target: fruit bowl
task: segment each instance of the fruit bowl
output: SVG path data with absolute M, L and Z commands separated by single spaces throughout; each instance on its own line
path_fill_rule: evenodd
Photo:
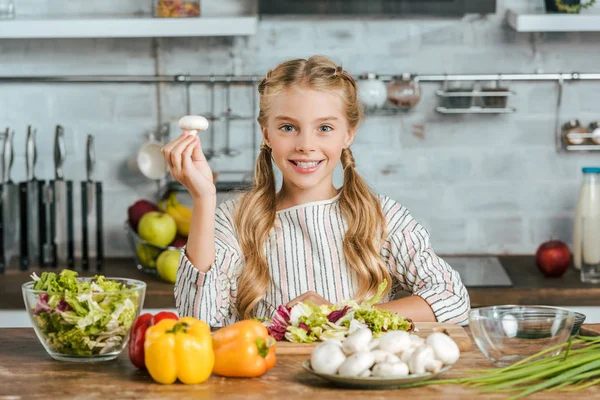
M 47 287 L 53 289 L 43 290 L 34 289 L 36 280 L 22 284 L 22 292 L 26 308 L 35 332 L 42 345 L 51 357 L 61 361 L 94 362 L 115 359 L 127 345 L 132 324 L 139 315 L 143 305 L 146 287 L 144 282 L 132 279 L 95 277 L 93 278 L 71 277 L 69 290 L 59 289 L 57 284 Z M 34 279 L 44 280 L 47 276 L 45 271 L 40 279 L 34 275 Z
M 157 246 L 139 237 L 139 236 L 127 221 L 125 221 L 124 226 L 130 247 L 134 254 L 137 268 L 145 273 L 158 276 L 165 281 L 169 281 L 160 275 L 157 268 L 158 258 L 166 251 L 175 251 L 180 252 L 182 247 L 170 246 Z

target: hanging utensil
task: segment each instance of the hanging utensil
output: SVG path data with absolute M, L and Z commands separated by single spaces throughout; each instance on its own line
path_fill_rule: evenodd
M 236 149 L 231 149 L 230 136 L 230 123 L 232 115 L 231 104 L 231 86 L 230 79 L 228 76 L 227 80 L 226 97 L 226 107 L 225 118 L 226 144 L 222 152 L 224 154 L 229 157 L 234 157 L 239 155 L 240 151 Z
M 94 139 L 92 135 L 88 135 L 86 145 L 86 180 L 81 182 L 82 204 L 82 268 L 85 270 L 89 269 L 90 262 L 90 258 L 95 256 L 95 263 L 97 271 L 102 269 L 103 259 L 102 206 L 101 195 L 102 197 L 102 188 L 100 182 L 95 181 L 95 169 L 96 159 L 94 145 Z M 96 235 L 95 240 L 97 246 L 90 247 L 90 236 L 89 232 L 95 230 Z M 94 252 L 90 252 L 90 248 L 93 248 Z
M 6 227 L 8 226 L 6 216 L 10 217 L 10 213 L 5 213 L 7 203 L 7 199 L 9 195 L 7 186 L 10 179 L 9 175 L 10 165 L 12 162 L 12 149 L 10 146 L 10 142 L 12 138 L 10 128 L 7 127 L 5 133 L 5 137 L 2 156 L 2 174 L 0 186 L 0 274 L 4 273 L 7 263 L 5 240 L 6 234 L 8 230 Z
M 37 191 L 38 189 L 34 171 L 36 162 L 35 130 L 28 126 L 26 142 L 26 180 L 19 183 L 20 197 L 20 208 L 21 226 L 20 239 L 21 255 L 20 270 L 27 270 L 31 262 L 36 261 L 37 245 L 39 242 L 37 226 L 38 209 L 37 206 Z
M 55 130 L 54 147 L 54 159 L 55 179 L 51 182 L 53 197 L 52 208 L 50 222 L 51 237 L 54 238 L 54 259 L 56 264 L 61 266 L 66 265 L 70 268 L 74 267 L 73 221 L 72 215 L 73 211 L 72 196 L 72 181 L 65 180 L 63 168 L 66 157 L 66 148 L 64 136 L 64 130 L 61 125 L 57 125 Z
M 203 152 L 207 161 L 213 158 L 217 155 L 215 149 L 215 135 L 214 133 L 215 125 L 214 123 L 210 126 L 209 139 L 209 148 L 203 149 Z M 217 120 L 215 109 L 215 92 L 216 90 L 215 79 L 212 75 L 210 78 L 211 86 L 211 91 L 210 100 L 211 106 L 210 115 L 209 119 L 213 122 Z

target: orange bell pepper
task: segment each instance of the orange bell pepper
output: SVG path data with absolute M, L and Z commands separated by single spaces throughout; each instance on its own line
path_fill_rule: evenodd
M 215 355 L 214 374 L 229 377 L 257 377 L 262 375 L 276 364 L 276 340 L 268 334 L 267 328 L 256 320 L 244 320 L 223 328 L 213 333 L 212 338 Z

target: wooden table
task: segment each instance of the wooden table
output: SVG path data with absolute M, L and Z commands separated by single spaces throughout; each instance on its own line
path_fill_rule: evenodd
M 473 398 L 502 399 L 503 395 L 479 395 L 474 391 L 455 385 L 439 385 L 408 389 L 384 390 L 354 390 L 338 388 L 303 370 L 300 364 L 307 356 L 280 356 L 275 367 L 262 377 L 251 379 L 224 378 L 213 376 L 202 384 L 188 386 L 178 383 L 171 385 L 155 384 L 146 371 L 140 371 L 131 365 L 125 350 L 117 360 L 98 363 L 73 363 L 54 361 L 46 352 L 30 328 L 10 329 L 0 329 L 0 400 L 37 398 L 52 399 L 83 398 L 87 399 L 162 398 L 186 399 L 190 398 L 241 399 L 301 399 L 305 400 L 338 399 L 349 397 L 353 399 L 391 399 L 402 398 L 414 400 L 425 399 L 469 399 Z M 474 345 L 471 351 L 463 353 L 458 363 L 448 372 L 440 376 L 448 378 L 464 376 L 464 370 L 476 368 L 489 368 L 493 366 Z M 600 398 L 600 385 L 576 393 L 579 398 Z M 532 399 L 565 399 L 565 393 L 550 392 L 531 396 Z

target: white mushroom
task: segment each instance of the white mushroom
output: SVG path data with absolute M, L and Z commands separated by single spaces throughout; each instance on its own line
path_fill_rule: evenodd
M 368 348 L 368 349 L 372 351 L 376 349 L 377 349 L 378 345 L 379 347 L 380 340 L 379 338 L 375 338 L 369 343 Z
M 340 376 L 354 377 L 358 376 L 364 372 L 372 367 L 374 363 L 374 357 L 372 353 L 368 351 L 360 351 L 355 353 L 346 359 L 343 364 L 339 367 L 338 372 Z
M 401 361 L 408 363 L 414 352 L 416 348 L 415 347 L 411 347 L 403 352 L 400 357 Z
M 386 333 L 380 338 L 379 343 L 379 349 L 387 351 L 391 353 L 400 353 L 407 349 L 411 346 L 411 336 L 408 332 L 404 331 L 391 331 Z
M 411 346 L 412 347 L 419 347 L 425 343 L 425 340 L 419 336 L 414 334 L 410 334 Z
M 434 351 L 436 358 L 446 365 L 450 365 L 456 363 L 460 356 L 460 349 L 451 337 L 441 332 L 434 332 L 428 336 L 426 342 Z
M 315 347 L 311 356 L 311 366 L 316 372 L 330 374 L 336 374 L 340 366 L 346 361 L 346 357 L 343 352 L 340 346 L 334 343 L 324 342 Z
M 346 355 L 350 355 L 354 353 L 359 351 L 368 350 L 372 337 L 372 333 L 370 329 L 360 329 L 350 335 L 344 340 L 342 344 L 342 348 Z
M 364 378 L 370 377 L 371 375 L 371 371 L 372 370 L 368 369 L 366 370 L 359 375 L 359 377 Z
M 209 125 L 208 120 L 202 116 L 189 115 L 182 117 L 179 121 L 179 127 L 183 130 L 187 130 L 194 134 L 198 131 L 203 131 L 207 129 Z
M 417 348 L 412 355 L 408 363 L 409 369 L 412 374 L 421 374 L 427 371 L 432 372 L 438 372 L 443 366 L 442 362 L 435 358 L 435 354 L 432 348 L 428 345 L 424 345 Z
M 375 363 L 384 363 L 388 356 L 392 355 L 394 355 L 386 351 L 378 349 L 371 351 L 374 357 Z
M 400 358 L 396 355 L 394 354 L 390 354 L 385 358 L 385 362 L 391 364 L 398 363 L 402 362 Z
M 405 376 L 409 374 L 409 368 L 405 363 L 401 362 L 399 363 L 381 363 L 377 364 L 373 367 L 372 374 L 373 376 L 384 377 L 393 377 L 391 376 L 398 377 Z

